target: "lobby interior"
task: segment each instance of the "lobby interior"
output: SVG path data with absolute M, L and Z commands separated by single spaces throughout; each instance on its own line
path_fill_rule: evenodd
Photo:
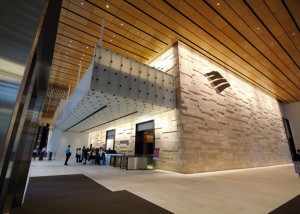
M 101 0 L 23 1 L 14 0 L 8 3 L 1 3 L 1 25 L 4 30 L 1 36 L 0 99 L 1 128 L 0 132 L 1 168 L 1 211 L 8 214 L 12 208 L 20 207 L 26 199 L 26 190 L 30 184 L 30 178 L 82 174 L 113 192 L 127 191 L 173 213 L 271 213 L 300 212 L 300 207 L 286 202 L 299 199 L 299 177 L 293 165 L 299 159 L 296 150 L 300 148 L 300 101 L 300 31 L 300 4 L 295 0 L 271 1 L 191 1 L 179 0 L 169 1 Z M 136 170 L 127 170 L 112 166 L 84 165 L 75 161 L 75 149 L 83 146 L 117 150 L 127 160 L 125 169 L 131 167 Z M 44 160 L 32 159 L 32 150 L 47 147 L 48 156 Z M 65 149 L 70 143 L 72 155 L 68 166 L 64 166 Z M 150 158 L 151 170 L 135 165 Z M 41 140 L 42 130 L 49 126 L 46 139 Z M 23 212 L 13 208 L 12 214 Z M 276 209 L 286 203 L 286 208 Z

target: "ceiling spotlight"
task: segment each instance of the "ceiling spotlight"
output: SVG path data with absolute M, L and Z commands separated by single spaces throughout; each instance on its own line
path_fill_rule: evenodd
M 257 27 L 257 31 L 258 30 L 261 28 Z
M 82 1 L 81 3 L 82 7 L 84 4 Z
M 68 46 L 70 47 L 70 43 Z
M 121 26 L 123 26 L 123 23 L 121 23 Z
M 88 45 L 86 48 L 88 49 Z
M 291 34 L 294 36 L 295 36 L 295 33 Z
M 221 3 L 217 3 L 217 6 L 221 5 L 219 4 Z
M 109 8 L 109 5 L 106 5 L 107 8 Z

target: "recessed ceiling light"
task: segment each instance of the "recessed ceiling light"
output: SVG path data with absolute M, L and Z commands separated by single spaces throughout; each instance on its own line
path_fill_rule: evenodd
M 70 43 L 68 46 L 70 47 Z
M 293 67 L 292 63 L 290 66 Z
M 257 27 L 257 31 L 258 30 L 261 28 Z
M 88 45 L 86 48 L 88 49 Z
M 219 4 L 221 3 L 217 3 L 217 6 L 221 5 Z
M 84 5 L 83 1 L 82 3 L 81 1 L 81 5 Z
M 295 33 L 291 34 L 294 36 L 295 36 Z
M 106 5 L 107 8 L 109 8 L 109 5 Z
M 123 23 L 121 23 L 121 26 L 123 26 Z
M 84 54 L 83 55 L 84 57 Z
M 83 60 L 83 58 L 80 59 Z

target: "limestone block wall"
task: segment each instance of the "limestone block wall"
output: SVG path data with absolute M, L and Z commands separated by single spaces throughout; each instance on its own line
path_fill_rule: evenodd
M 160 152 L 159 159 L 156 165 L 156 168 L 172 171 L 181 172 L 182 170 L 182 155 L 183 153 L 181 141 L 182 137 L 182 130 L 180 126 L 179 119 L 179 110 L 173 110 L 168 112 L 158 115 L 150 117 L 145 117 L 122 124 L 117 125 L 108 127 L 92 133 L 90 133 L 89 140 L 89 144 L 93 144 L 93 146 L 97 147 L 101 146 L 104 147 L 106 140 L 106 132 L 110 130 L 115 130 L 115 150 L 119 153 L 123 153 L 129 155 L 134 155 L 135 144 L 136 124 L 141 123 L 152 120 L 154 120 L 155 138 L 155 147 L 160 148 Z
M 93 144 L 93 146 L 104 146 L 106 141 L 106 132 L 115 129 L 115 150 L 119 153 L 124 153 L 130 155 L 134 155 L 135 144 L 136 124 L 152 120 L 154 120 L 155 138 L 155 147 L 160 148 L 159 159 L 156 164 L 156 168 L 170 171 L 181 172 L 183 171 L 183 161 L 182 129 L 180 115 L 180 108 L 179 93 L 176 94 L 177 109 L 153 116 L 148 116 L 146 115 L 137 119 L 132 119 L 120 120 L 101 127 L 101 130 L 89 134 L 89 144 Z M 162 71 L 170 74 L 174 77 L 176 90 L 178 91 L 180 84 L 178 70 L 178 54 L 177 45 L 167 51 L 150 65 Z
M 280 108 L 278 101 L 256 88 L 232 74 L 192 49 L 181 43 L 178 44 L 179 60 L 179 75 L 180 89 L 178 93 L 180 97 L 183 147 L 183 173 L 190 173 L 211 171 L 255 167 L 282 164 L 290 163 L 291 159 L 282 120 Z M 231 86 L 219 94 L 210 86 L 208 79 L 202 74 L 217 70 L 221 75 L 227 79 Z
M 101 130 L 91 133 L 89 141 L 104 145 L 106 138 L 106 131 L 116 129 L 115 148 L 119 153 L 134 154 L 136 124 L 151 120 L 155 120 L 155 147 L 160 148 L 160 157 L 155 168 L 183 173 L 193 173 L 274 165 L 290 163 L 291 159 L 281 116 L 280 105 L 276 100 L 218 65 L 182 43 L 178 43 L 151 64 L 155 68 L 171 74 L 175 79 L 176 99 L 176 109 L 159 115 L 149 117 L 145 116 L 137 119 L 121 121 L 101 127 Z M 231 86 L 218 95 L 204 74 L 212 71 L 218 71 L 229 82 Z M 128 143 L 121 142 L 128 141 Z

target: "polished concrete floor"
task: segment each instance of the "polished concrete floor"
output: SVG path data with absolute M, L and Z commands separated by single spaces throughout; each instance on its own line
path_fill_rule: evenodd
M 293 165 L 285 165 L 239 170 L 235 170 L 207 173 L 202 173 L 186 175 L 170 172 L 158 170 L 150 170 L 144 171 L 130 170 L 128 171 L 108 166 L 96 166 L 84 165 L 77 163 L 72 159 L 69 160 L 69 166 L 64 166 L 64 159 L 56 159 L 51 161 L 45 160 L 41 161 L 33 159 L 29 173 L 29 177 L 38 176 L 76 174 L 84 174 L 97 182 L 113 191 L 122 190 L 127 190 L 172 212 L 182 214 L 186 213 L 209 214 L 265 214 L 273 210 L 294 197 L 300 194 L 300 180 L 298 176 L 294 171 Z

